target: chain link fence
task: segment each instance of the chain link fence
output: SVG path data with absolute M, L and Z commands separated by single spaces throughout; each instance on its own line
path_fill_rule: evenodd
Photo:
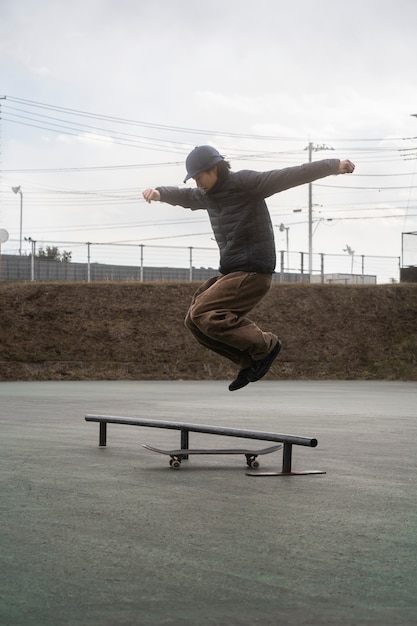
M 22 248 L 22 254 L 16 254 L 12 240 L 3 245 L 0 251 L 0 281 L 139 281 L 201 281 L 218 274 L 218 248 L 164 246 L 137 244 L 114 244 L 67 242 L 42 243 L 42 249 L 37 247 L 37 242 L 29 239 Z M 312 271 L 310 276 L 308 253 L 280 250 L 278 254 L 278 260 L 274 280 L 282 282 L 312 282 L 354 284 L 367 284 L 400 282 L 400 257 L 317 253 L 312 255 Z M 44 256 L 48 248 L 61 251 L 60 259 Z

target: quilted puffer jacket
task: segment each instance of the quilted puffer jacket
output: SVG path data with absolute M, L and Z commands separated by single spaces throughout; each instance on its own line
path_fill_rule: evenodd
M 218 181 L 207 194 L 198 188 L 158 187 L 162 202 L 195 210 L 203 209 L 207 210 L 215 238 L 220 250 L 220 264 L 219 271 L 224 274 L 240 271 L 266 273 L 273 273 L 276 263 L 276 255 L 273 228 L 265 199 L 281 191 L 338 173 L 339 159 L 327 159 L 298 166 L 263 172 L 248 170 L 233 172 L 223 181 Z

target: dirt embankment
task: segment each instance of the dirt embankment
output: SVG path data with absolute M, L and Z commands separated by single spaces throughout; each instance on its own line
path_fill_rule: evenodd
M 232 379 L 237 369 L 234 365 L 198 345 L 183 326 L 183 319 L 196 284 L 190 283 L 93 283 L 89 284 L 3 283 L 0 287 L 1 306 L 0 311 L 0 380 L 187 379 Z M 274 284 L 269 294 L 250 316 L 263 328 L 277 333 L 283 343 L 283 350 L 268 374 L 268 379 L 364 379 L 417 380 L 417 285 L 409 284 L 372 286 L 351 286 Z

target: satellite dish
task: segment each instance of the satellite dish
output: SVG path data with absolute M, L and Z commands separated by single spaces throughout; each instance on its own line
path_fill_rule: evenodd
M 0 228 L 0 244 L 7 242 L 9 238 L 9 234 L 7 230 Z

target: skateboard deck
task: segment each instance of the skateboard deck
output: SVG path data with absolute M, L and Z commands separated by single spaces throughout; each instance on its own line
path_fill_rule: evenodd
M 250 468 L 255 468 L 259 467 L 259 461 L 257 460 L 257 456 L 268 454 L 278 450 L 282 448 L 282 444 L 279 444 L 262 449 L 255 450 L 249 449 L 188 449 L 166 450 L 160 449 L 144 444 L 143 447 L 154 452 L 161 454 L 168 455 L 171 457 L 169 463 L 172 469 L 180 469 L 182 460 L 188 458 L 188 455 L 193 455 L 197 454 L 202 455 L 210 455 L 221 454 L 225 455 L 236 454 L 245 455 L 247 464 Z

